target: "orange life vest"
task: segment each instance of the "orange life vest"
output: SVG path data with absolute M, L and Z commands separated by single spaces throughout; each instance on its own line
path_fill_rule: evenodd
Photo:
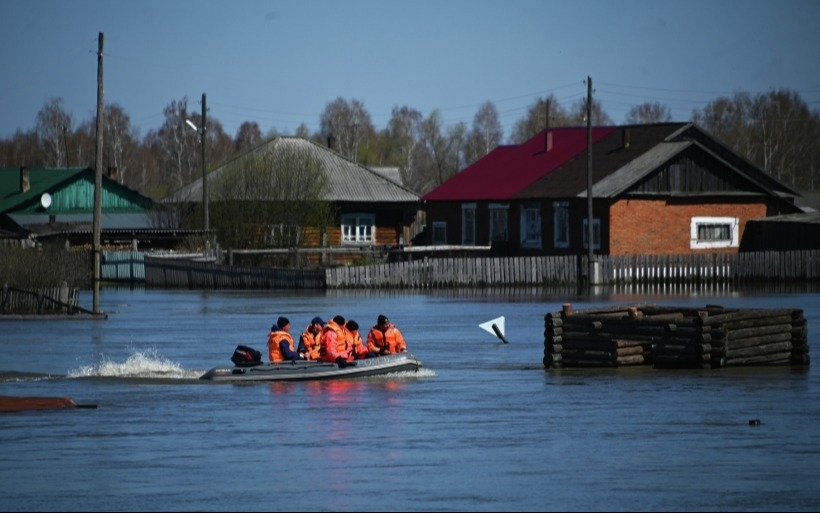
M 341 357 L 348 361 L 352 361 L 353 357 L 351 353 L 346 330 L 331 320 L 327 324 L 322 331 L 322 360 L 330 362 L 335 362 L 336 358 Z M 334 335 L 327 336 L 331 331 Z
M 321 359 L 321 331 L 315 334 L 306 329 L 301 336 L 301 340 L 306 349 L 308 358 L 310 360 L 317 360 Z
M 280 343 L 283 339 L 287 341 L 291 351 L 295 352 L 295 348 L 293 338 L 288 332 L 282 331 L 273 331 L 269 333 L 267 346 L 268 345 L 269 356 L 271 363 L 284 361 L 284 356 L 280 347 Z
M 382 331 L 378 325 L 374 325 L 368 334 L 367 345 L 368 350 L 376 352 L 381 355 L 385 354 L 387 351 L 394 353 L 406 351 L 406 344 L 400 331 L 393 324 L 389 324 L 386 330 Z

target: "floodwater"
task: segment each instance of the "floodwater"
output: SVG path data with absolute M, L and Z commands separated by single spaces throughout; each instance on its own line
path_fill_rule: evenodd
M 521 291 L 462 291 L 389 292 L 177 291 L 103 288 L 99 300 L 108 320 L 0 320 L 0 395 L 67 397 L 98 408 L 0 413 L 0 507 L 7 511 L 394 511 L 816 511 L 820 506 L 820 375 L 815 366 L 699 370 L 633 369 L 544 369 L 544 315 L 570 302 L 574 310 L 618 304 L 650 303 L 674 306 L 720 305 L 744 308 L 802 307 L 809 324 L 809 345 L 815 352 L 820 331 L 820 294 L 721 291 L 702 293 L 665 292 L 582 295 Z M 298 331 L 314 316 L 353 318 L 365 329 L 383 312 L 398 326 L 425 367 L 419 372 L 341 381 L 241 384 L 212 383 L 196 379 L 208 368 L 226 364 L 238 343 L 264 350 L 267 330 L 279 315 L 287 316 Z M 504 315 L 507 344 L 478 326 Z M 90 291 L 80 301 L 91 305 Z

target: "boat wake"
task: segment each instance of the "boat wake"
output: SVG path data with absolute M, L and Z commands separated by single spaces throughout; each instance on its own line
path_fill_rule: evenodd
M 202 374 L 201 370 L 184 369 L 177 363 L 158 355 L 155 349 L 146 351 L 136 351 L 123 362 L 109 360 L 104 357 L 100 363 L 81 367 L 69 371 L 66 377 L 73 378 L 105 377 L 110 378 L 148 378 L 171 379 L 196 379 Z

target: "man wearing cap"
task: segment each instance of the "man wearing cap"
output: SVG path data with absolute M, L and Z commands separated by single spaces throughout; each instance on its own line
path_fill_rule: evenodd
M 359 324 L 354 320 L 350 319 L 346 322 L 345 326 L 350 347 L 351 347 L 352 353 L 355 359 L 365 359 L 365 358 L 378 356 L 377 353 L 368 351 L 366 344 L 363 341 L 359 331 Z
M 290 321 L 285 317 L 279 317 L 276 323 L 271 328 L 268 338 L 268 347 L 270 362 L 273 363 L 287 361 L 303 360 L 305 358 L 297 352 L 295 346 L 294 341 L 290 333 Z
M 305 355 L 306 359 L 311 360 L 321 360 L 321 333 L 325 324 L 321 317 L 316 316 L 312 319 L 310 323 L 305 329 L 301 335 L 298 350 L 301 354 Z
M 367 339 L 367 349 L 379 355 L 393 354 L 399 352 L 407 352 L 406 343 L 400 330 L 393 325 L 385 315 L 378 315 L 377 322 L 370 330 Z

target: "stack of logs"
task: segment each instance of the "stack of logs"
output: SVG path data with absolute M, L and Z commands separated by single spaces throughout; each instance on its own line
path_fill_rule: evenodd
M 548 368 L 565 367 L 614 367 L 630 365 L 651 365 L 657 368 L 715 368 L 727 366 L 762 365 L 809 365 L 809 354 L 807 322 L 801 309 L 729 309 L 709 304 L 702 308 L 663 307 L 647 305 L 584 310 L 573 312 L 571 304 L 565 304 L 560 312 L 548 313 L 545 317 L 545 347 L 543 364 Z

